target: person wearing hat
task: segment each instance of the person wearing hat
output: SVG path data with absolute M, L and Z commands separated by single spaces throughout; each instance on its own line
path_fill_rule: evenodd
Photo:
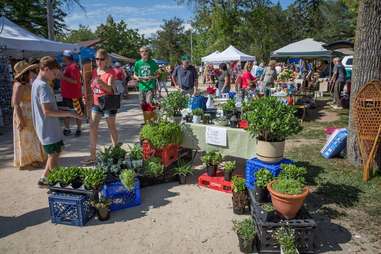
M 51 171 L 58 166 L 58 162 L 59 156 L 64 146 L 61 126 L 58 118 L 75 118 L 81 120 L 82 117 L 77 113 L 69 111 L 62 111 L 58 109 L 54 93 L 52 87 L 48 86 L 50 82 L 57 78 L 57 74 L 59 73 L 59 66 L 54 57 L 46 56 L 40 59 L 39 68 L 39 73 L 37 77 L 33 82 L 32 87 L 32 99 L 31 101 L 33 126 L 34 126 L 37 136 L 43 146 L 44 151 L 48 154 L 48 156 L 44 172 L 38 182 L 39 187 L 46 187 L 48 182 L 47 177 L 50 172 Z
M 183 55 L 181 58 L 182 64 L 177 66 L 174 71 L 172 75 L 172 77 L 176 87 L 182 91 L 183 93 L 191 95 L 196 95 L 198 87 L 198 78 L 197 71 L 194 66 L 190 64 L 190 57 L 187 55 Z
M 69 50 L 63 50 L 63 62 L 65 66 L 64 70 L 62 74 L 59 73 L 58 77 L 61 81 L 61 88 L 62 102 L 63 106 L 75 110 L 79 114 L 83 114 L 84 110 L 84 107 L 82 99 L 82 89 L 80 69 L 73 59 L 73 52 Z M 70 118 L 64 118 L 64 126 L 63 135 L 67 136 L 71 135 L 70 124 Z M 81 136 L 81 120 L 76 119 L 77 129 L 74 136 Z
M 42 164 L 46 158 L 45 154 L 34 129 L 32 120 L 31 97 L 32 83 L 37 75 L 38 65 L 36 64 L 32 65 L 25 61 L 20 61 L 14 65 L 14 74 L 15 72 L 12 97 L 13 117 L 13 128 L 14 150 L 14 167 L 21 169 L 29 168 L 30 167 L 37 168 L 42 166 Z

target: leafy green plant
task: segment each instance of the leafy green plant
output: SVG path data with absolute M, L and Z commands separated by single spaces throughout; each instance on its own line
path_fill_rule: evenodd
M 91 168 L 84 170 L 84 184 L 86 189 L 90 189 L 95 190 L 99 189 L 104 182 L 106 178 L 106 176 L 103 170 L 98 168 L 94 169 L 89 169 Z
M 51 171 L 47 177 L 48 181 L 48 184 L 52 186 L 60 182 L 61 174 L 62 167 L 61 169 L 61 167 L 57 167 L 55 168 Z
M 97 201 L 94 200 L 89 203 L 95 208 L 98 209 L 102 209 L 109 208 L 109 207 L 111 204 L 111 200 L 103 198 L 101 198 Z
M 180 91 L 176 91 L 172 92 L 162 99 L 161 103 L 161 107 L 165 113 L 169 116 L 177 116 L 181 115 L 181 110 L 187 107 L 188 105 L 188 97 Z
M 126 188 L 128 191 L 132 191 L 134 189 L 135 185 L 135 179 L 136 175 L 135 171 L 134 171 L 130 169 L 126 169 L 128 170 L 123 170 L 120 175 L 120 179 L 122 183 Z
M 126 163 L 125 160 L 125 156 L 127 152 L 127 151 L 122 148 L 120 144 L 117 144 L 119 145 L 106 147 L 104 149 L 97 153 L 97 157 L 96 161 L 97 167 L 101 169 L 107 174 L 115 175 L 119 175 L 120 172 L 123 167 Z
M 273 237 L 281 246 L 284 252 L 284 254 L 296 254 L 297 252 L 296 246 L 295 243 L 295 230 L 289 227 L 283 226 L 274 231 L 273 236 Z
M 178 124 L 162 121 L 158 123 L 147 124 L 143 127 L 140 133 L 141 139 L 147 140 L 156 148 L 162 148 L 169 144 L 181 144 L 183 135 L 181 128 Z
M 305 185 L 297 180 L 288 178 L 279 178 L 277 181 L 272 184 L 272 188 L 278 192 L 281 193 L 292 195 L 299 194 L 303 193 L 304 186 Z
M 251 135 L 258 138 L 260 140 L 270 142 L 277 142 L 284 141 L 286 137 L 296 133 L 300 132 L 302 128 L 299 120 L 295 115 L 295 109 L 292 107 L 285 104 L 276 98 L 274 97 L 264 97 L 254 100 L 252 103 L 253 110 L 247 113 L 247 119 L 249 123 L 249 130 Z
M 215 166 L 219 164 L 222 160 L 222 154 L 217 151 L 212 151 L 208 152 L 204 155 L 201 158 L 202 162 L 206 164 L 208 166 Z
M 229 99 L 226 103 L 222 105 L 222 107 L 223 111 L 228 112 L 234 111 L 236 107 L 235 105 L 235 101 L 233 99 Z
M 201 116 L 205 113 L 204 112 L 201 108 L 197 108 L 197 109 L 192 110 L 192 115 L 197 116 Z
M 193 170 L 191 166 L 183 165 L 178 167 L 177 167 L 174 169 L 175 173 L 173 174 L 177 175 L 181 175 L 184 176 L 191 175 L 193 174 Z
M 255 177 L 256 181 L 255 185 L 260 188 L 266 188 L 267 184 L 273 179 L 273 177 L 270 171 L 264 168 L 259 170 L 255 173 Z
M 302 183 L 306 182 L 305 181 L 305 177 L 307 173 L 307 170 L 303 167 L 299 167 L 294 164 L 282 164 L 281 167 L 283 169 L 279 176 L 279 178 L 285 178 L 294 179 Z
M 271 212 L 275 210 L 272 204 L 273 203 L 265 203 L 261 205 L 262 209 L 267 212 Z
M 223 163 L 223 168 L 224 172 L 232 172 L 236 167 L 236 161 L 226 161 L 224 162 Z
M 136 143 L 133 147 L 129 146 L 130 150 L 130 156 L 131 160 L 142 160 L 143 158 L 143 152 L 141 147 L 137 144 Z
M 146 161 L 146 169 L 144 173 L 149 176 L 152 177 L 157 177 L 164 174 L 164 167 L 161 163 L 161 159 L 158 157 L 153 157 Z
M 245 179 L 241 177 L 235 176 L 232 177 L 233 192 L 242 192 L 246 190 L 245 181 Z
M 252 219 L 251 218 L 247 218 L 241 221 L 233 220 L 233 229 L 240 237 L 241 238 L 246 241 L 250 241 L 254 239 L 256 234 L 255 225 Z

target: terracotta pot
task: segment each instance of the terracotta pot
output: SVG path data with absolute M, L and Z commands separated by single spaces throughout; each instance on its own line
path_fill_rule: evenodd
M 309 189 L 306 187 L 304 187 L 304 191 L 300 194 L 292 195 L 276 192 L 272 187 L 272 185 L 278 180 L 274 180 L 267 185 L 267 188 L 270 193 L 273 206 L 275 210 L 285 218 L 287 219 L 291 219 L 295 218 L 295 217 L 302 206 L 304 202 L 305 199 L 309 193 Z
M 277 142 L 268 142 L 256 139 L 256 154 L 258 159 L 264 162 L 271 163 L 275 163 L 281 161 L 283 158 L 285 145 L 285 141 Z

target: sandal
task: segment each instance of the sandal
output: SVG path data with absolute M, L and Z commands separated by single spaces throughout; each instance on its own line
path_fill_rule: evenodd
M 89 158 L 82 160 L 81 163 L 88 166 L 90 165 L 94 165 L 96 161 L 90 157 Z

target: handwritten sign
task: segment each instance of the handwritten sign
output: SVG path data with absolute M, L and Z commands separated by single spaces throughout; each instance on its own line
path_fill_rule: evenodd
M 205 136 L 205 140 L 207 144 L 215 145 L 220 146 L 227 146 L 227 132 L 226 128 L 222 128 L 216 127 L 207 126 L 206 129 Z

